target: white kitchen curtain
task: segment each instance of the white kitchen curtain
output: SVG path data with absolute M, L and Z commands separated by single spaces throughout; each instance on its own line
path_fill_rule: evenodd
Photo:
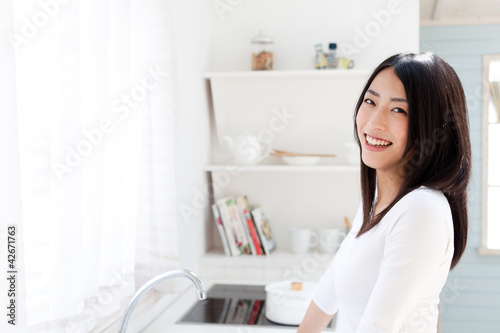
M 16 326 L 2 322 L 2 331 L 39 332 L 101 332 L 121 315 L 124 307 L 137 288 L 154 275 L 178 266 L 178 247 L 175 211 L 176 99 L 177 93 L 174 27 L 170 1 L 164 0 L 0 0 L 0 33 L 4 37 L 0 42 L 0 126 L 2 162 L 0 166 L 0 208 L 2 248 L 7 248 L 7 225 L 15 225 L 17 234 Z M 2 278 L 2 294 L 8 289 L 7 282 Z

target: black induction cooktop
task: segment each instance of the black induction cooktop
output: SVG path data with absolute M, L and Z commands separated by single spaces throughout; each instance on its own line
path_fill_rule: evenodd
M 284 327 L 288 326 L 272 322 L 265 317 L 265 298 L 266 300 L 265 286 L 259 285 L 247 285 L 215 284 L 207 293 L 207 299 L 201 301 L 197 301 L 177 323 L 202 324 L 214 324 L 245 325 L 270 326 L 279 326 Z M 329 324 L 326 330 L 332 330 L 335 325 L 335 317 Z

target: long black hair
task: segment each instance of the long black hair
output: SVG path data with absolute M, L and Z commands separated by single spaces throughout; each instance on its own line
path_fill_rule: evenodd
M 374 71 L 368 80 L 360 96 L 355 109 L 354 121 L 355 139 L 361 148 L 357 130 L 356 117 L 365 95 L 375 77 L 384 69 L 391 67 L 404 86 L 408 103 L 408 136 L 406 148 L 402 158 L 405 166 L 405 174 L 402 186 L 392 203 L 377 215 L 371 216 L 374 203 L 376 183 L 376 174 L 374 169 L 369 167 L 361 161 L 361 188 L 363 203 L 363 224 L 357 237 L 373 228 L 400 199 L 413 190 L 422 186 L 442 191 L 447 199 L 451 209 L 454 229 L 454 253 L 451 264 L 451 269 L 457 264 L 466 247 L 468 226 L 467 205 L 467 186 L 470 178 L 471 162 L 471 155 L 466 100 L 462 85 L 456 73 L 450 65 L 437 55 L 428 52 L 419 54 L 409 53 L 398 54 L 390 57 L 381 63 Z

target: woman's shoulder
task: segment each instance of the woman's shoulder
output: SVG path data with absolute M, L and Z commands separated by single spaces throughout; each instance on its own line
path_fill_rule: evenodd
M 421 187 L 413 190 L 407 194 L 400 200 L 399 204 L 405 208 L 419 209 L 430 210 L 442 209 L 446 211 L 450 209 L 448 201 L 445 196 L 441 191 L 433 189 L 424 186 Z
M 441 191 L 422 186 L 412 191 L 403 197 L 391 210 L 392 216 L 396 218 L 396 220 L 404 219 L 409 220 L 418 220 L 421 227 L 427 225 L 431 228 L 436 228 L 436 221 L 442 221 L 444 225 L 448 225 L 452 224 L 452 216 L 450 207 L 447 199 Z
M 390 212 L 391 217 L 386 221 L 387 238 L 397 243 L 414 241 L 425 247 L 431 247 L 437 251 L 442 253 L 447 258 L 453 252 L 453 220 L 450 207 L 446 198 L 441 191 L 430 189 L 425 187 L 421 187 L 410 192 L 397 203 Z

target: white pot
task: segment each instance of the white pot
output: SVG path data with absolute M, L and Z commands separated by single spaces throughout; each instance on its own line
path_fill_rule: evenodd
M 266 294 L 266 317 L 270 320 L 276 323 L 288 325 L 299 325 L 302 321 L 304 317 L 311 300 L 311 293 L 317 282 L 302 282 L 302 290 L 292 290 L 291 285 L 292 281 L 280 281 L 268 284 L 265 288 Z

